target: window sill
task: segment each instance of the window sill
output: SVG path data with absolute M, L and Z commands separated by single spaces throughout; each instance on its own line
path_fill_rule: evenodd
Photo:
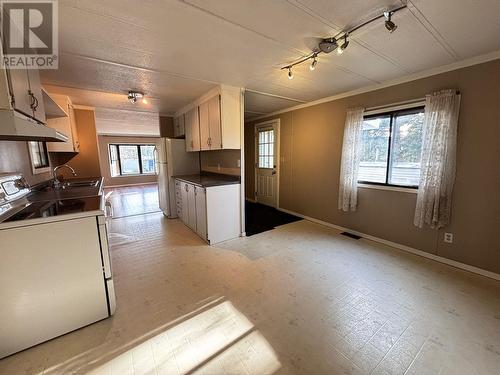
M 358 188 L 374 189 L 379 190 L 384 190 L 400 192 L 416 194 L 418 193 L 418 189 L 413 188 L 397 187 L 392 186 L 376 185 L 368 184 L 358 183 Z

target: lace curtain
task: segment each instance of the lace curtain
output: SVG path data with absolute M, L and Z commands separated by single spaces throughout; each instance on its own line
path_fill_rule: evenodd
M 349 109 L 347 113 L 344 131 L 342 153 L 339 189 L 339 193 L 338 208 L 344 211 L 355 211 L 357 204 L 357 189 L 358 169 L 360 161 L 361 152 L 361 142 L 364 108 L 356 108 L 354 109 Z
M 422 228 L 424 223 L 429 225 L 433 228 L 440 228 L 448 224 L 450 217 L 452 192 L 455 176 L 457 131 L 460 96 L 455 90 L 442 90 L 426 97 L 425 114 L 423 130 L 421 172 L 414 221 L 415 226 Z

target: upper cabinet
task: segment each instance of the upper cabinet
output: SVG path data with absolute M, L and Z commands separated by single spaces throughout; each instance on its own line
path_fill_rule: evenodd
M 74 109 L 72 104 L 70 98 L 64 95 L 52 94 L 47 95 L 52 99 L 56 106 L 55 108 L 59 107 L 64 112 L 64 116 L 61 117 L 47 118 L 47 125 L 59 132 L 66 134 L 69 139 L 65 142 L 49 142 L 47 145 L 49 152 L 79 152 L 80 148 L 75 117 Z
M 177 138 L 184 137 L 185 135 L 185 116 L 186 115 L 182 114 L 173 118 L 174 130 L 174 137 Z
M 185 110 L 185 125 L 186 151 L 199 151 L 229 149 L 241 149 L 242 107 L 242 93 L 240 88 L 221 85 L 204 95 L 186 108 L 181 111 L 181 115 Z

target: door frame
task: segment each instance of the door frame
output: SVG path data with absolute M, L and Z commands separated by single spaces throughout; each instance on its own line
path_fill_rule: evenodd
M 280 155 L 280 119 L 278 118 L 254 124 L 254 185 L 254 201 L 257 202 L 257 184 L 258 154 L 257 129 L 260 127 L 273 126 L 275 130 L 275 134 L 276 170 L 276 204 L 275 208 L 279 209 L 279 200 L 280 178 L 280 166 L 281 162 Z

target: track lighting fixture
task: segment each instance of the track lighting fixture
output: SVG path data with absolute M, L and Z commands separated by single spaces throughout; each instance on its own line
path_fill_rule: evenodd
M 344 43 L 342 45 L 338 46 L 337 50 L 337 54 L 341 55 L 342 54 L 349 44 L 349 42 L 347 38 L 348 36 L 346 33 L 344 36 Z
M 385 22 L 385 26 L 387 30 L 391 33 L 393 32 L 397 29 L 397 25 L 391 20 L 393 12 L 386 12 L 388 11 L 384 12 Z
M 317 63 L 317 61 L 316 56 L 318 55 L 314 55 L 313 60 L 311 63 L 310 68 L 311 71 L 315 70 Z
M 292 63 L 281 68 L 281 70 L 288 70 L 288 78 L 293 80 L 292 68 L 309 60 L 312 60 L 310 67 L 311 71 L 315 70 L 317 63 L 317 56 L 322 53 L 328 54 L 336 50 L 337 54 L 341 55 L 347 48 L 349 44 L 348 38 L 356 31 L 371 23 L 381 19 L 385 19 L 384 24 L 387 30 L 392 33 L 397 29 L 397 25 L 392 20 L 392 16 L 397 12 L 408 7 L 405 5 L 401 5 L 401 6 L 383 12 L 383 13 L 346 30 L 340 31 L 337 35 L 322 39 L 318 44 L 317 49 L 313 50 L 311 53 Z M 343 43 L 338 42 L 343 38 Z

